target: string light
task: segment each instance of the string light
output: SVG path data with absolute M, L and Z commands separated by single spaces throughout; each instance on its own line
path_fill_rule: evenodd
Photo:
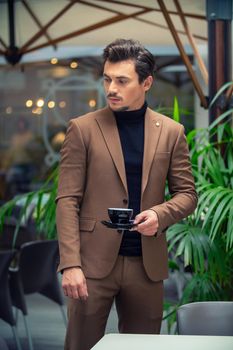
M 66 106 L 66 102 L 64 101 L 60 101 L 59 104 L 60 109 L 61 108 L 65 108 Z
M 89 99 L 89 105 L 92 109 L 93 108 L 96 106 L 96 100 L 95 99 L 91 99 L 90 101 Z
M 53 138 L 53 143 L 60 144 L 62 144 L 65 139 L 65 133 L 63 132 L 58 132 Z
M 70 64 L 70 66 L 73 70 L 74 69 L 78 67 L 78 62 L 74 61 L 73 60 Z
M 14 109 L 10 106 L 9 105 L 6 109 L 6 114 L 11 114 L 13 110 Z
M 44 100 L 42 99 L 38 99 L 36 104 L 38 108 L 39 107 L 43 107 L 44 105 Z
M 42 113 L 42 108 L 38 107 L 34 107 L 32 110 L 32 113 L 36 115 L 41 115 Z
M 48 102 L 48 108 L 52 109 L 53 108 L 55 107 L 55 102 L 51 100 L 51 101 Z
M 33 106 L 33 101 L 29 99 L 29 100 L 26 101 L 26 107 L 30 108 L 31 107 Z
M 54 59 L 53 57 L 50 61 L 50 63 L 54 65 L 58 63 L 58 59 L 54 57 Z

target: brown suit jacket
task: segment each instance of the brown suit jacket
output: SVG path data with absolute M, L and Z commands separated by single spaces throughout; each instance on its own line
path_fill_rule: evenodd
M 118 130 L 114 116 L 108 107 L 95 112 L 71 120 L 61 152 L 61 157 L 59 181 L 57 200 L 57 228 L 59 240 L 60 256 L 59 270 L 74 266 L 81 266 L 86 277 L 95 278 L 103 278 L 111 272 L 117 257 L 123 234 L 101 225 L 101 220 L 108 220 L 107 207 L 127 207 L 128 193 L 124 162 Z M 141 194 L 141 210 L 152 209 L 157 213 L 159 221 L 159 230 L 156 237 L 142 236 L 143 261 L 146 273 L 151 280 L 156 281 L 166 278 L 168 273 L 168 266 L 167 248 L 165 232 L 166 228 L 192 213 L 196 207 L 197 199 L 190 165 L 188 148 L 184 134 L 183 126 L 166 117 L 147 108 L 145 119 L 145 128 L 143 170 Z M 165 202 L 165 185 L 167 179 L 172 198 Z

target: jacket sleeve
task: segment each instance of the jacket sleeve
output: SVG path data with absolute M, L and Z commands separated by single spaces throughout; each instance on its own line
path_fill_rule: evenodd
M 81 266 L 80 249 L 79 215 L 79 209 L 82 199 L 84 190 L 86 173 L 86 150 L 80 129 L 77 122 L 71 120 L 68 128 L 61 152 L 61 158 L 59 172 L 58 190 L 56 200 L 57 205 L 56 212 L 56 219 L 58 238 L 59 243 L 60 263 L 58 269 L 59 272 L 68 267 Z
M 157 235 L 166 230 L 171 225 L 190 215 L 195 209 L 197 205 L 197 197 L 191 166 L 188 147 L 184 131 L 184 127 L 180 126 L 179 132 L 172 151 L 168 175 L 168 183 L 169 191 L 171 195 L 171 199 L 159 205 L 150 208 L 157 213 L 159 222 L 159 228 Z

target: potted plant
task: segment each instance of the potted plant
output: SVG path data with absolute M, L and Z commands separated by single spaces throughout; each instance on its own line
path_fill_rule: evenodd
M 58 165 L 56 165 L 50 172 L 47 180 L 42 187 L 38 190 L 16 196 L 3 205 L 0 209 L 0 235 L 4 234 L 3 230 L 5 223 L 6 225 L 10 219 L 11 221 L 11 216 L 13 209 L 17 206 L 21 208 L 18 216 L 18 219 L 14 226 L 14 231 L 11 240 L 12 247 L 15 247 L 16 242 L 19 238 L 18 236 L 19 232 L 24 225 L 30 215 L 32 216 L 35 222 L 36 226 L 36 231 L 37 237 L 49 239 L 53 239 L 57 237 L 56 231 L 55 214 L 56 207 L 55 203 L 55 199 L 57 190 L 58 174 Z
M 187 137 L 190 148 L 192 167 L 199 199 L 197 208 L 194 214 L 169 228 L 167 235 L 169 251 L 179 269 L 183 279 L 184 286 L 181 298 L 177 304 L 170 307 L 170 321 L 175 322 L 175 311 L 179 305 L 194 301 L 223 300 L 232 300 L 233 292 L 232 274 L 233 270 L 233 140 L 232 117 L 233 108 L 230 108 L 206 129 L 197 129 L 190 132 Z M 217 99 L 219 95 L 233 83 L 227 83 L 219 92 L 212 103 Z

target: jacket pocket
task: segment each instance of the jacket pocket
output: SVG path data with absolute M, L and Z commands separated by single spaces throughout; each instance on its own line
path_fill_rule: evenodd
M 96 224 L 96 220 L 95 219 L 87 218 L 80 218 L 79 221 L 79 225 L 80 231 L 85 231 L 92 232 L 94 229 Z

